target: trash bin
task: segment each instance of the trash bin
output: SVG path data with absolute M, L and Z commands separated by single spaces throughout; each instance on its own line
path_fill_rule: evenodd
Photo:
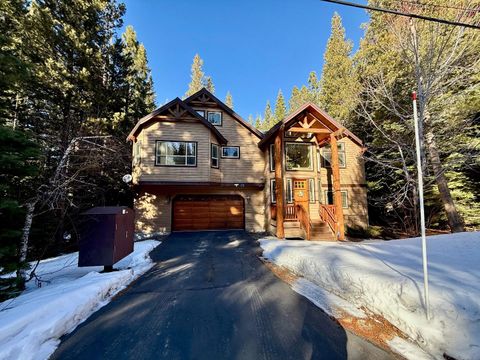
M 119 206 L 121 207 L 95 207 L 86 211 L 81 214 L 84 218 L 80 229 L 79 238 L 79 251 L 78 266 L 104 266 L 104 271 L 112 271 L 114 264 L 129 254 L 133 252 L 134 214 L 133 210 L 127 207 Z

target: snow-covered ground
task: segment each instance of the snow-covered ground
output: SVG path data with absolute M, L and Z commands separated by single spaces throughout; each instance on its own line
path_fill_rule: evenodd
M 318 296 L 315 295 L 315 290 L 303 283 L 294 284 L 293 288 L 310 298 L 317 297 L 320 305 L 333 308 L 345 306 L 335 298 L 340 297 L 359 308 L 363 306 L 372 312 L 381 315 L 405 333 L 427 353 L 438 359 L 443 359 L 443 352 L 458 359 L 480 359 L 480 232 L 472 232 L 427 237 L 427 242 L 429 263 L 431 320 L 426 320 L 423 299 L 423 275 L 421 245 L 421 238 L 415 238 L 390 241 L 367 241 L 360 243 L 338 243 L 295 241 L 280 241 L 273 238 L 260 239 L 260 243 L 264 251 L 263 256 L 277 264 L 288 268 L 295 273 L 305 278 L 296 281 L 308 281 L 320 287 Z M 416 357 L 415 352 L 405 350 L 406 344 L 395 338 L 390 345 L 398 351 L 406 351 L 403 356 Z M 337 296 L 325 296 L 325 290 Z M 352 313 L 351 309 L 345 311 Z
M 123 289 L 131 282 L 152 267 L 153 264 L 149 256 L 149 252 L 161 243 L 153 240 L 149 240 L 135 243 L 134 252 L 113 266 L 120 271 L 100 274 L 102 267 L 77 267 L 78 253 L 69 254 L 41 261 L 36 271 L 37 276 L 46 281 L 40 289 L 33 280 L 27 283 L 27 289 L 18 297 L 0 303 L 0 359 L 47 359 L 54 351 L 58 345 L 61 336 L 72 331 L 76 326 L 85 320 L 94 312 L 109 302 L 114 295 Z

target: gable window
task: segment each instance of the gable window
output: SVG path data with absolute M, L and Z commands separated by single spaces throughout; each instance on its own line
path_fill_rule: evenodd
M 348 208 L 348 192 L 345 190 L 341 190 L 342 208 Z M 332 205 L 334 204 L 333 197 L 333 191 L 325 191 L 325 200 L 326 200 L 328 205 Z
M 275 171 L 275 159 L 274 148 L 274 144 L 270 144 L 269 151 L 269 155 L 270 171 Z
M 286 167 L 287 170 L 313 170 L 312 148 L 311 144 L 307 143 L 285 143 Z
M 345 143 L 338 143 L 338 149 L 339 167 L 344 168 L 346 167 L 346 158 Z M 327 145 L 323 150 L 322 159 L 323 157 L 323 167 L 331 167 L 331 150 L 330 145 Z
M 218 111 L 208 111 L 207 114 L 207 119 L 212 125 L 221 126 L 222 124 L 222 112 Z
M 240 159 L 240 150 L 238 146 L 225 146 L 227 147 L 222 147 L 222 158 Z
M 311 203 L 315 203 L 315 179 L 311 178 L 309 180 L 308 178 L 309 188 L 309 202 Z
M 219 168 L 219 146 L 216 144 L 211 143 L 211 167 L 215 168 Z
M 270 182 L 270 196 L 271 202 L 272 204 L 276 203 L 276 181 L 275 179 L 271 179 Z
M 155 165 L 160 166 L 185 166 L 187 167 L 196 166 L 197 142 L 169 141 L 156 141 L 155 146 L 156 146 L 155 155 L 156 153 L 155 161 Z
M 196 110 L 196 111 L 200 116 L 205 117 L 205 111 L 203 110 Z

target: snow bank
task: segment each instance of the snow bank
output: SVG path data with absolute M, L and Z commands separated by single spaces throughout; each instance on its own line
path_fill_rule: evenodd
M 32 280 L 27 284 L 27 288 L 19 297 L 0 303 L 0 359 L 46 359 L 52 354 L 60 342 L 59 338 L 63 335 L 70 332 L 79 324 L 85 320 L 94 312 L 109 302 L 113 295 L 125 288 L 129 283 L 151 268 L 153 264 L 148 255 L 151 250 L 161 243 L 157 241 L 150 240 L 135 243 L 134 252 L 116 264 L 115 268 L 121 270 L 113 272 L 101 274 L 102 267 L 91 267 L 77 268 L 78 253 L 74 253 L 41 261 L 36 272 L 41 279 L 48 281 L 39 289 Z
M 404 332 L 424 350 L 440 360 L 444 352 L 458 359 L 480 359 L 480 274 L 480 232 L 429 236 L 427 242 L 429 263 L 431 320 L 426 320 L 423 301 L 423 276 L 420 238 L 415 238 L 391 241 L 368 241 L 361 243 L 332 243 L 263 239 L 259 241 L 264 251 L 264 256 L 277 264 L 288 268 L 312 282 L 358 307 L 364 306 L 373 312 L 381 315 Z

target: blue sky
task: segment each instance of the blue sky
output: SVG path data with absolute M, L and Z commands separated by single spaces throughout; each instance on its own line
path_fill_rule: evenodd
M 204 71 L 213 78 L 216 89 L 215 95 L 223 100 L 228 89 L 232 93 L 235 111 L 246 119 L 250 115 L 262 114 L 267 100 L 274 103 L 280 87 L 287 99 L 294 85 L 304 85 L 310 71 L 315 70 L 320 76 L 323 62 L 323 55 L 330 32 L 330 21 L 335 10 L 341 15 L 348 37 L 353 40 L 356 47 L 363 33 L 360 25 L 368 20 L 366 11 L 322 2 L 318 0 L 236 0 L 206 0 L 202 1 L 184 0 L 124 0 L 127 7 L 124 25 L 133 25 L 141 42 L 145 44 L 153 76 L 158 105 L 184 94 L 190 80 L 190 67 L 195 53 L 199 53 L 204 61 Z

